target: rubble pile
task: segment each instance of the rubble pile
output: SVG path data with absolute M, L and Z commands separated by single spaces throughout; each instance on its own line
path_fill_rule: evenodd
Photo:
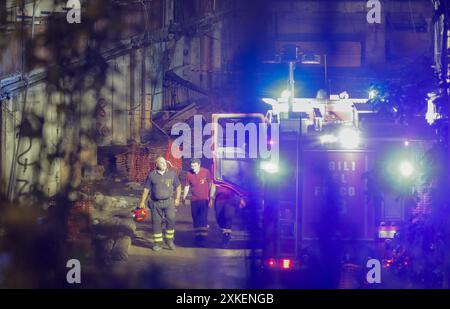
M 96 191 L 93 198 L 93 203 L 94 207 L 92 228 L 97 261 L 104 263 L 112 261 L 124 261 L 128 259 L 128 250 L 131 244 L 132 237 L 134 236 L 136 229 L 136 225 L 131 218 L 131 211 L 137 204 L 140 199 L 136 197 L 120 196 L 108 196 Z

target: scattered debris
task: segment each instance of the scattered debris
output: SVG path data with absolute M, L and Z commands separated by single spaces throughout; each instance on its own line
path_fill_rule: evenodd
M 112 248 L 110 254 L 111 259 L 118 261 L 123 261 L 128 259 L 128 250 L 131 244 L 131 237 L 129 236 L 124 236 L 115 240 Z
M 105 262 L 109 260 L 123 261 L 128 259 L 128 250 L 131 244 L 131 237 L 134 237 L 136 229 L 136 225 L 130 218 L 126 217 L 122 218 L 118 217 L 113 217 L 103 221 L 96 219 L 96 223 L 93 228 L 94 231 L 95 247 L 97 261 L 101 262 Z
M 126 182 L 125 188 L 129 190 L 142 190 L 143 186 L 140 183 L 136 182 L 128 182 L 127 184 Z

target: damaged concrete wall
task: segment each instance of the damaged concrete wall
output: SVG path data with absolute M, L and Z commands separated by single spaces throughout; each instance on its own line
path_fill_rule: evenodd
M 96 166 L 96 146 L 127 145 L 133 140 L 139 143 L 141 134 L 146 128 L 141 127 L 149 124 L 150 110 L 158 110 L 163 108 L 163 58 L 165 53 L 164 44 L 155 44 L 146 49 L 142 48 L 134 50 L 134 61 L 132 69 L 130 61 L 130 54 L 118 57 L 110 61 L 105 84 L 98 92 L 91 90 L 82 94 L 79 109 L 68 114 L 61 113 L 57 110 L 70 100 L 70 96 L 53 92 L 49 98 L 46 89 L 46 84 L 42 83 L 31 87 L 9 101 L 2 102 L 2 168 L 1 172 L 2 187 L 7 193 L 13 159 L 15 152 L 20 157 L 17 161 L 15 182 L 13 195 L 29 192 L 33 184 L 41 184 L 44 192 L 55 193 L 59 182 L 71 178 L 65 171 L 64 162 L 46 162 L 45 158 L 49 151 L 61 143 L 63 151 L 69 151 L 63 144 L 68 143 L 75 147 L 79 142 L 81 148 L 79 152 L 80 163 L 90 166 Z M 39 181 L 40 174 L 35 170 L 41 166 L 53 176 L 48 180 Z M 19 139 L 17 135 L 21 126 L 23 134 L 34 134 L 36 138 L 24 137 Z M 81 166 L 76 166 L 76 170 L 75 183 L 79 183 L 81 175 Z M 145 56 L 145 69 L 141 68 Z M 142 121 L 143 116 L 148 121 Z M 53 184 L 47 185 L 50 180 Z M 145 107 L 140 107 L 143 102 Z M 94 139 L 90 137 L 92 132 Z M 91 115 L 86 117 L 80 115 Z
M 133 57 L 129 54 L 111 60 L 106 79 L 106 84 L 100 90 L 97 103 L 96 118 L 96 132 L 98 139 L 98 146 L 123 145 L 128 145 L 131 141 L 140 142 L 142 133 L 150 129 L 150 122 L 151 112 L 163 109 L 163 97 L 165 43 L 158 43 L 145 47 L 133 50 Z
M 149 54 L 148 63 L 148 73 L 149 85 L 147 94 L 150 96 L 149 101 L 150 101 L 149 108 L 156 111 L 163 109 L 163 98 L 164 68 L 165 48 L 165 43 L 161 42 L 156 44 L 151 45 L 148 49 L 148 56 Z
M 127 141 L 130 137 L 129 122 L 129 114 L 128 116 L 130 94 L 129 93 L 129 79 L 130 81 L 128 66 L 129 68 L 129 57 L 123 56 L 111 61 L 111 65 L 107 73 L 106 80 L 106 84 L 99 92 L 99 97 L 97 98 L 96 123 L 96 128 L 97 142 L 99 146 L 103 146 L 115 144 L 122 145 L 126 145 Z
M 105 136 L 99 146 L 118 145 L 126 145 L 131 140 L 146 143 L 150 141 L 141 137 L 148 132 L 151 125 L 149 119 L 163 110 L 162 118 L 173 115 L 173 111 L 178 109 L 177 105 L 195 103 L 202 105 L 210 105 L 212 97 L 217 96 L 223 98 L 224 91 L 228 86 L 235 93 L 236 79 L 237 76 L 232 64 L 238 59 L 239 49 L 247 44 L 248 39 L 244 34 L 237 38 L 235 34 L 246 24 L 245 19 L 240 17 L 246 14 L 237 15 L 229 6 L 222 4 L 223 11 L 215 11 L 216 7 L 212 5 L 209 11 L 196 13 L 192 20 L 187 21 L 188 25 L 180 24 L 168 36 L 166 41 L 155 42 L 147 46 L 136 49 L 132 58 L 127 55 L 114 60 L 116 66 L 121 75 L 108 81 L 108 85 L 113 83 L 117 93 L 112 94 L 107 92 L 101 96 L 107 96 L 113 111 L 107 110 L 105 119 L 99 122 L 99 127 L 104 126 L 108 128 L 100 131 L 106 133 L 111 132 L 111 136 Z M 170 10 L 174 8 L 171 1 L 167 1 L 164 8 L 165 26 L 174 17 Z M 142 59 L 145 59 L 145 78 L 141 79 L 142 73 Z M 174 73 L 180 80 L 173 80 L 167 77 L 167 73 Z M 116 100 L 120 92 L 124 100 Z M 229 80 L 235 80 L 235 84 L 230 86 Z M 127 85 L 129 79 L 134 81 Z M 128 113 L 129 117 L 121 117 Z M 225 23 L 231 27 L 226 28 Z
M 397 62 L 396 55 L 403 55 L 403 58 L 418 56 L 430 51 L 432 47 L 432 37 L 429 31 L 432 13 L 432 5 L 426 1 L 395 1 L 381 2 L 381 24 L 369 24 L 365 18 L 369 10 L 366 6 L 367 1 L 338 1 L 334 2 L 318 1 L 273 1 L 270 7 L 271 15 L 268 29 L 269 35 L 273 40 L 305 42 L 315 42 L 326 41 L 328 45 L 323 51 L 319 50 L 314 52 L 328 53 L 329 66 L 357 66 L 358 61 L 349 61 L 342 63 L 333 60 L 333 52 L 339 42 L 352 42 L 359 43 L 361 51 L 357 54 L 349 54 L 341 59 L 350 59 L 354 57 L 359 57 L 363 66 L 375 67 L 390 61 Z M 403 27 L 397 26 L 403 23 Z
M 81 172 L 79 164 L 72 167 L 72 159 L 69 154 L 76 153 L 80 150 L 80 157 L 85 156 L 87 144 L 78 149 L 79 131 L 81 126 L 75 110 L 71 115 L 64 115 L 59 111 L 65 103 L 65 97 L 61 94 L 55 93 L 48 95 L 44 84 L 39 84 L 13 98 L 8 102 L 2 102 L 2 117 L 1 121 L 2 129 L 1 157 L 2 161 L 1 178 L 2 193 L 13 198 L 19 198 L 23 196 L 30 197 L 33 193 L 40 192 L 48 196 L 56 194 L 62 185 L 71 184 L 75 186 L 79 184 Z
M 12 195 L 16 196 L 26 192 L 31 192 L 34 185 L 39 185 L 42 190 L 50 195 L 55 194 L 62 183 L 73 182 L 74 186 L 81 182 L 82 166 L 92 167 L 97 164 L 96 152 L 98 146 L 129 145 L 131 141 L 140 142 L 141 133 L 148 131 L 151 110 L 159 110 L 163 108 L 163 94 L 165 43 L 158 43 L 148 47 L 134 50 L 133 68 L 130 53 L 110 60 L 105 85 L 97 91 L 91 90 L 82 94 L 79 99 L 82 103 L 78 110 L 70 113 L 62 113 L 58 111 L 64 104 L 70 100 L 70 96 L 55 92 L 48 96 L 44 82 L 35 86 L 6 102 L 2 102 L 2 134 L 1 153 L 2 165 L 1 172 L 2 190 L 7 194 L 13 158 L 16 153 L 20 157 L 16 163 L 13 189 L 10 189 Z M 51 155 L 55 148 L 59 151 L 78 153 L 79 160 L 75 164 L 72 174 L 69 162 L 72 158 L 58 158 L 51 162 L 45 159 L 47 155 Z M 17 135 L 20 127 L 24 128 L 24 125 L 32 130 L 36 129 L 35 138 L 24 137 L 19 139 Z M 145 69 L 141 66 L 145 56 Z M 73 149 L 79 144 L 81 149 Z M 142 102 L 145 106 L 141 107 Z
M 142 136 L 152 128 L 150 119 L 157 111 L 175 108 L 174 104 L 204 101 L 208 99 L 208 93 L 224 89 L 225 79 L 231 76 L 224 74 L 224 69 L 234 60 L 233 56 L 242 44 L 231 35 L 235 30 L 227 29 L 229 35 L 224 35 L 224 23 L 234 23 L 227 14 L 202 24 L 202 17 L 208 12 L 199 12 L 198 20 L 202 27 L 155 41 L 146 46 L 136 46 L 131 51 L 109 60 L 104 86 L 80 94 L 52 91 L 50 96 L 45 83 L 30 86 L 27 91 L 15 97 L 9 102 L 2 102 L 1 185 L 3 193 L 16 197 L 26 192 L 31 193 L 36 186 L 47 195 L 53 196 L 59 189 L 67 184 L 77 186 L 81 182 L 84 172 L 97 165 L 97 147 L 126 146 L 133 142 L 142 142 Z M 183 79 L 204 90 L 203 94 L 176 84 L 168 86 L 165 77 L 167 71 L 172 71 Z M 172 0 L 165 0 L 161 29 L 171 24 L 174 18 L 174 4 Z M 30 126 L 35 138 L 16 136 L 25 123 Z M 73 102 L 80 102 L 75 110 L 63 110 Z M 216 10 L 215 5 L 209 9 Z M 22 115 L 25 100 L 25 111 Z M 14 159 L 16 155 L 21 158 Z

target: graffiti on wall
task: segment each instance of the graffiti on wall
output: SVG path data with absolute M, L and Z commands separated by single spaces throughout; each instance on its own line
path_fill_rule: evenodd
M 109 110 L 110 108 L 106 99 L 102 98 L 100 98 L 97 103 L 96 110 L 96 134 L 99 144 L 103 144 L 106 143 L 106 140 L 111 137 L 111 131 L 109 121 L 110 123 Z

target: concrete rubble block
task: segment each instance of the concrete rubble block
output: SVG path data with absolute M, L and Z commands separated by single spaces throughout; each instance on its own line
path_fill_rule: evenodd
M 114 243 L 114 245 L 111 251 L 111 257 L 113 260 L 120 261 L 127 260 L 128 258 L 128 251 L 131 244 L 131 237 L 129 236 L 122 236 L 124 237 L 117 238 Z
M 94 201 L 95 207 L 99 208 L 101 210 L 108 210 L 120 208 L 128 208 L 130 203 L 131 202 L 127 199 L 123 197 L 118 197 L 106 196 L 99 192 L 96 192 L 94 196 Z
M 75 190 L 70 192 L 69 191 L 68 197 L 69 201 L 73 202 L 84 199 L 88 199 L 88 195 L 80 191 Z
M 103 235 L 98 235 L 95 239 L 95 247 L 96 255 L 97 259 L 101 260 L 106 259 L 109 257 L 114 246 L 114 239 L 108 237 Z
M 121 208 L 128 208 L 129 204 L 128 206 L 128 201 L 123 198 L 120 198 L 116 204 L 115 205 L 116 207 Z
M 125 189 L 132 190 L 142 190 L 143 188 L 143 186 L 138 182 L 129 182 L 127 183 L 126 183 L 125 187 L 127 188 Z
M 95 192 L 94 195 L 94 202 L 98 204 L 102 203 L 104 200 L 105 196 L 100 192 Z
M 139 204 L 141 197 L 139 196 L 127 196 L 123 197 L 128 203 L 129 204 L 134 205 L 132 206 L 137 206 Z
M 107 210 L 110 208 L 111 208 L 111 200 L 102 194 L 103 193 L 96 192 L 94 195 L 93 204 L 94 208 L 96 208 L 102 211 Z
M 102 220 L 99 219 L 99 223 L 93 226 L 93 230 L 94 228 L 94 233 L 102 235 L 106 235 L 113 238 L 119 236 L 123 235 L 134 236 L 136 229 L 136 225 L 134 221 L 132 221 L 131 216 L 129 217 L 113 217 Z

